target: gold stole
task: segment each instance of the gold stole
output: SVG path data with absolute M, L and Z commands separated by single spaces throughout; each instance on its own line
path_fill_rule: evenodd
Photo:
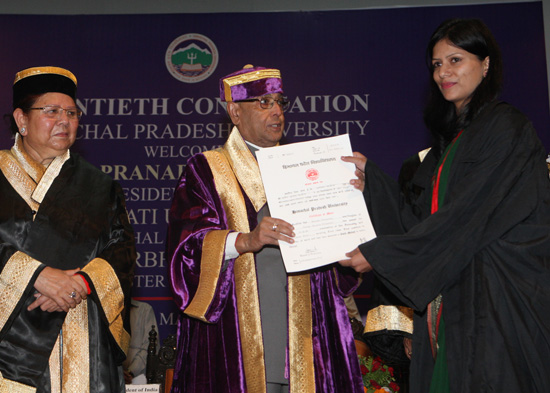
M 40 204 L 49 188 L 59 173 L 65 161 L 69 159 L 70 155 L 69 151 L 53 160 L 47 169 L 28 156 L 21 146 L 21 141 L 17 133 L 15 144 L 11 150 L 0 151 L 0 168 L 6 178 L 17 192 L 26 202 L 32 210 L 38 211 Z M 89 392 L 89 358 L 87 302 L 81 302 L 76 308 L 69 311 L 63 325 L 63 363 L 63 391 L 72 392 Z M 41 263 L 25 254 L 18 251 L 9 259 L 0 276 L 0 282 L 9 284 L 0 288 L 0 298 L 9 300 L 1 302 L 0 319 L 1 327 L 5 324 L 7 317 L 11 314 L 32 276 Z M 60 342 L 59 336 L 49 360 L 52 392 L 59 392 L 61 383 Z M 0 392 L 35 392 L 35 388 L 4 379 L 0 376 Z
M 250 232 L 244 197 L 240 190 L 240 184 L 258 212 L 266 201 L 258 165 L 235 126 L 223 148 L 204 153 L 212 170 L 216 187 L 226 211 L 229 228 L 239 232 Z M 251 393 L 266 392 L 266 384 L 263 341 L 254 254 L 246 253 L 237 258 L 234 267 L 240 333 L 247 390 Z M 315 392 L 315 373 L 313 359 L 311 290 L 309 274 L 288 275 L 289 339 L 290 385 L 292 392 Z M 209 288 L 209 296 L 194 300 L 184 312 L 203 319 L 208 306 L 214 294 L 216 281 L 223 262 L 225 239 L 229 231 L 210 231 L 205 237 L 203 244 L 203 255 L 201 261 L 201 276 L 197 293 L 203 288 Z

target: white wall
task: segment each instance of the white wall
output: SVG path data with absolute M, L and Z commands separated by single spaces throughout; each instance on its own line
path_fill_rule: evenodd
M 257 12 L 339 10 L 378 8 L 407 7 L 499 3 L 529 2 L 533 0 L 459 0 L 316 0 L 232 0 L 121 0 L 57 0 L 53 1 L 45 0 L 0 0 L 0 14 L 143 14 L 166 13 L 204 13 Z M 550 0 L 541 0 L 543 5 L 543 11 L 545 30 L 545 37 L 550 37 Z M 550 92 L 550 38 L 546 42 L 547 73 Z

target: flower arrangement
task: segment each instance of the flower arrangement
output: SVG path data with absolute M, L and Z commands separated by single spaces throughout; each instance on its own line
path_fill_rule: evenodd
M 395 383 L 395 379 L 393 373 L 393 368 L 384 364 L 380 357 L 367 356 L 369 357 L 358 355 L 365 393 L 395 393 L 399 391 L 399 386 Z

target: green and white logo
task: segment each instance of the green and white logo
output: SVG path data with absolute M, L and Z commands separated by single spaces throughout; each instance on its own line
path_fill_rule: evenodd
M 196 83 L 206 79 L 213 73 L 217 66 L 218 62 L 218 52 L 216 47 L 212 41 L 204 35 L 192 33 L 183 35 L 175 39 L 169 46 L 166 52 L 165 61 L 167 69 L 174 78 L 186 83 Z

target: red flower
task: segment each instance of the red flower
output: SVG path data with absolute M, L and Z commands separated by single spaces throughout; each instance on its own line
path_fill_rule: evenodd
M 360 368 L 361 369 L 361 373 L 362 375 L 366 375 L 369 371 L 367 367 L 363 365 L 361 365 Z
M 370 380 L 370 382 L 371 386 L 375 388 L 376 389 L 380 389 L 381 387 L 376 381 L 372 380 Z
M 394 369 L 392 367 L 388 367 L 388 370 L 391 376 L 393 377 L 394 375 Z
M 399 391 L 400 389 L 399 385 L 394 382 L 390 382 L 389 387 L 395 392 Z

